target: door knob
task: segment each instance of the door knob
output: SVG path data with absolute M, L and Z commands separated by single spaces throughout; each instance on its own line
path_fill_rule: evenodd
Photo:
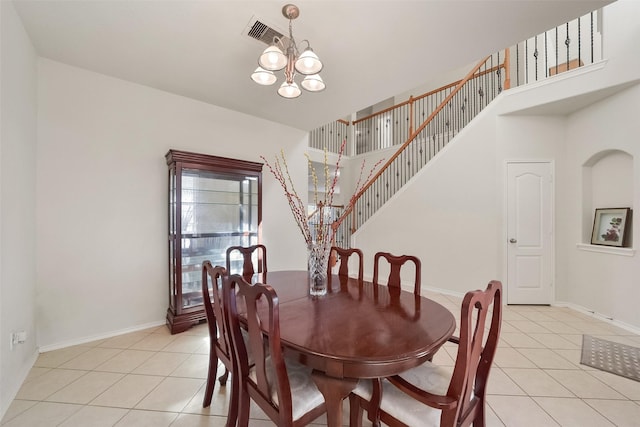
M 513 238 L 512 238 L 508 241 L 511 243 L 517 243 L 517 239 Z

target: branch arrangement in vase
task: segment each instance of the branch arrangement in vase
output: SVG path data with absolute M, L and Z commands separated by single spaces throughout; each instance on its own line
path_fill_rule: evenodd
M 363 180 L 365 165 L 366 161 L 364 159 L 361 165 L 358 179 L 356 183 L 354 192 L 340 215 L 330 224 L 325 224 L 325 210 L 333 207 L 333 199 L 338 182 L 340 165 L 347 141 L 343 140 L 339 150 L 334 172 L 330 174 L 327 154 L 327 150 L 324 151 L 324 163 L 325 191 L 323 200 L 318 191 L 318 176 L 307 153 L 306 155 L 314 186 L 314 202 L 317 207 L 317 212 L 319 216 L 319 223 L 316 228 L 316 233 L 312 232 L 307 214 L 307 207 L 296 191 L 295 186 L 289 172 L 287 161 L 283 149 L 275 158 L 274 162 L 270 163 L 264 156 L 260 156 L 283 189 L 294 219 L 303 236 L 307 245 L 316 244 L 330 245 L 334 240 L 337 228 L 350 212 L 356 201 L 356 196 L 372 179 L 374 172 L 383 161 L 383 159 L 379 160 L 370 170 L 365 180 Z

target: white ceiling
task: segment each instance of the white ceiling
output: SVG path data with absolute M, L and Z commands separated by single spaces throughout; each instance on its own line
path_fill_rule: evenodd
M 417 87 L 435 76 L 478 60 L 486 55 L 610 3 L 610 0 L 497 0 L 359 1 L 297 0 L 301 16 L 293 22 L 293 35 L 299 41 L 307 38 L 325 66 L 321 74 L 328 88 L 320 93 L 304 93 L 295 100 L 283 99 L 276 94 L 277 85 L 262 88 L 248 78 L 257 65 L 257 58 L 266 45 L 246 36 L 247 27 L 252 18 L 257 18 L 284 34 L 288 34 L 288 20 L 282 16 L 281 10 L 286 1 L 92 0 L 46 1 L 16 0 L 16 8 L 35 47 L 41 56 L 72 65 L 306 130 L 311 129 Z

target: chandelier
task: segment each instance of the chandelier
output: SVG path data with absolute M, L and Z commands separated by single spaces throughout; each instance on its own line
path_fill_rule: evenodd
M 252 80 L 261 85 L 271 85 L 278 81 L 274 71 L 284 70 L 285 80 L 277 91 L 279 95 L 285 98 L 296 98 L 301 95 L 301 91 L 294 79 L 297 73 L 305 76 L 300 85 L 309 92 L 318 92 L 325 89 L 325 84 L 319 74 L 324 65 L 311 48 L 308 40 L 302 40 L 308 44 L 301 54 L 292 34 L 292 21 L 299 16 L 299 8 L 292 4 L 286 4 L 282 9 L 282 13 L 289 21 L 289 39 L 274 37 L 272 44 L 263 51 L 258 60 L 259 65 L 251 76 Z

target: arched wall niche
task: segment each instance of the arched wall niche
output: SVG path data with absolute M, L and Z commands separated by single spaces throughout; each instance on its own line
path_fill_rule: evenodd
M 590 244 L 595 210 L 599 208 L 612 208 L 629 207 L 633 209 L 634 177 L 633 156 L 626 151 L 612 149 L 602 151 L 594 154 L 583 164 L 582 195 L 582 243 Z M 628 223 L 630 239 L 632 235 L 632 221 Z M 630 247 L 634 246 L 631 240 Z

